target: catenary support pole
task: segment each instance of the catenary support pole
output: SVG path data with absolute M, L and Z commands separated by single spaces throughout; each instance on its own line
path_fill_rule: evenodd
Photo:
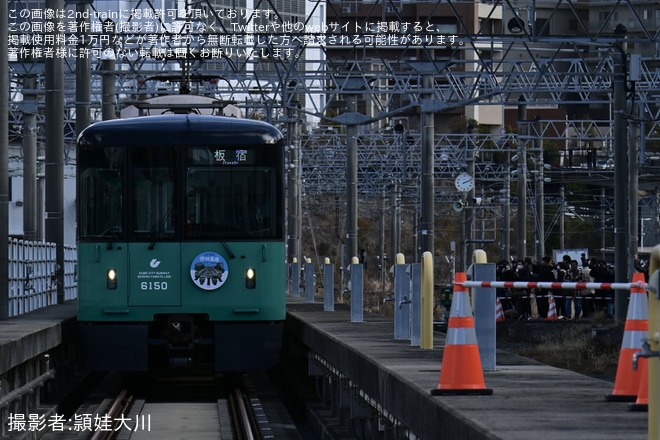
M 615 195 L 614 206 L 614 241 L 615 263 L 615 281 L 619 282 L 628 279 L 628 217 L 629 213 L 628 194 L 628 162 L 626 108 L 627 97 L 626 82 L 626 65 L 627 59 L 625 37 L 626 31 L 624 26 L 620 25 L 615 30 L 618 39 L 613 43 L 613 101 L 614 159 L 614 191 Z M 617 320 L 622 321 L 626 320 L 627 306 L 627 291 L 615 291 L 615 316 Z
M 347 148 L 346 181 L 347 203 L 346 228 L 346 240 L 348 248 L 348 254 L 349 258 L 358 257 L 358 206 L 357 202 L 358 186 L 357 176 L 358 164 L 357 125 L 353 124 L 348 124 L 346 128 L 347 132 Z M 347 96 L 348 104 L 347 109 L 348 113 L 357 113 L 357 96 L 352 94 Z
M 517 236 L 517 258 L 520 260 L 526 258 L 526 244 L 527 190 L 526 186 L 527 184 L 526 141 L 519 139 L 525 135 L 526 125 L 521 124 L 527 119 L 527 105 L 522 94 L 519 99 L 517 120 L 518 124 L 518 134 L 519 140 L 517 164 L 518 164 L 518 193 Z
M 430 111 L 426 111 L 422 113 L 422 149 L 421 206 L 420 238 L 421 252 L 434 252 L 434 220 L 435 216 L 434 207 L 434 113 Z M 423 81 L 424 89 L 429 91 L 433 90 L 434 82 L 433 75 L 428 74 L 423 76 Z
M 288 262 L 301 257 L 300 248 L 301 220 L 300 203 L 301 190 L 300 185 L 300 155 L 299 143 L 297 133 L 298 128 L 297 111 L 292 109 L 287 109 L 287 130 L 286 134 L 287 138 L 288 165 L 287 174 L 288 183 L 287 206 L 287 246 Z M 290 90 L 284 88 L 288 98 Z
M 7 320 L 9 315 L 8 249 L 8 195 L 9 186 L 8 157 L 8 123 L 0 124 L 0 320 Z M 8 122 L 8 91 L 9 87 L 8 74 L 8 50 L 0 50 L 0 120 Z M 8 3 L 2 2 L 0 9 L 0 47 L 7 48 L 8 44 Z
M 628 193 L 627 198 L 629 206 L 628 210 L 629 214 L 628 219 L 628 253 L 626 278 L 631 279 L 635 269 L 635 258 L 638 254 L 639 240 L 639 217 L 638 213 L 639 203 L 639 184 L 638 180 L 639 176 L 639 154 L 638 121 L 639 116 L 637 111 L 638 105 L 633 102 L 629 111 L 633 118 L 626 118 L 627 136 L 628 178 Z
M 79 135 L 91 122 L 91 54 L 88 34 L 88 30 L 90 25 L 89 12 L 91 6 L 87 3 L 79 3 L 75 6 L 79 16 L 77 25 L 79 42 L 77 48 L 79 55 L 76 62 L 76 135 Z
M 56 56 L 45 60 L 45 119 L 46 161 L 45 172 L 47 185 L 45 223 L 46 241 L 56 244 L 56 265 L 54 272 L 57 294 L 57 304 L 64 303 L 64 223 L 63 219 L 64 155 L 64 120 L 63 116 L 64 100 L 64 88 L 63 59 Z M 64 10 L 64 0 L 46 0 L 46 7 L 55 10 Z M 53 23 L 53 33 L 57 33 L 57 22 L 58 18 L 54 17 L 49 23 Z M 55 43 L 59 40 L 54 38 Z
M 542 125 L 539 117 L 537 116 L 532 126 L 534 135 L 534 145 L 533 149 L 535 154 L 535 208 L 536 214 L 535 253 L 536 261 L 540 262 L 545 255 L 545 223 L 544 196 L 544 174 L 542 129 Z
M 467 198 L 465 201 L 463 212 L 465 215 L 465 238 L 463 252 L 465 265 L 461 270 L 466 271 L 469 264 L 469 256 L 472 255 L 475 249 L 474 243 L 475 217 L 477 208 L 475 203 L 476 191 L 476 183 L 466 194 Z M 466 148 L 466 157 L 467 173 L 475 179 L 475 155 L 473 138 L 475 127 L 471 122 L 467 125 Z
M 27 73 L 23 75 L 24 96 L 23 109 L 23 138 L 22 142 L 23 152 L 23 238 L 28 241 L 33 241 L 37 239 L 37 219 L 42 217 L 38 216 L 37 191 L 37 135 L 38 131 L 37 120 L 37 73 Z
M 502 232 L 501 259 L 510 262 L 510 257 L 511 251 L 510 247 L 511 217 L 511 180 L 510 169 L 511 155 L 507 149 L 506 155 L 507 157 L 505 166 L 508 168 L 504 177 L 504 182 L 503 197 L 501 198 L 502 204 L 502 218 L 503 216 Z

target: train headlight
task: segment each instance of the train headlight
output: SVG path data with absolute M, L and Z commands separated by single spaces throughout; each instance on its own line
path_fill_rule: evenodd
M 254 289 L 256 286 L 256 273 L 254 269 L 249 267 L 246 271 L 246 288 L 250 289 Z
M 117 275 L 116 270 L 111 268 L 112 269 L 108 269 L 106 279 L 107 284 L 107 288 L 113 290 L 117 288 Z

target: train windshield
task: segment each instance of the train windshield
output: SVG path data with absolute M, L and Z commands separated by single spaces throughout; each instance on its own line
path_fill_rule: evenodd
M 79 154 L 79 214 L 78 225 L 79 239 L 111 241 L 122 240 L 151 242 L 189 240 L 260 240 L 281 239 L 283 235 L 282 164 L 281 149 L 263 145 L 222 149 L 182 145 L 162 146 L 131 146 L 93 146 L 81 148 Z
M 178 156 L 176 148 L 131 147 L 131 196 L 132 204 L 131 229 L 133 237 L 138 240 L 168 241 L 176 238 L 176 203 L 175 192 L 177 177 Z
M 110 147 L 103 148 L 81 148 L 78 157 L 79 166 L 78 185 L 78 202 L 79 206 L 78 219 L 78 234 L 80 238 L 88 238 L 112 240 L 122 238 L 124 233 L 123 222 L 123 214 L 122 191 L 125 172 L 124 155 L 124 149 Z
M 254 150 L 242 150 L 238 155 L 242 160 L 235 160 L 237 153 L 233 150 L 226 152 L 227 156 L 218 159 L 218 153 L 201 149 L 193 153 L 185 175 L 187 192 L 186 199 L 186 220 L 185 237 L 191 239 L 207 239 L 214 240 L 226 238 L 257 239 L 280 238 L 280 226 L 277 221 L 281 198 L 278 192 L 278 178 L 275 166 L 267 166 L 267 161 L 250 160 L 250 154 L 254 154 Z

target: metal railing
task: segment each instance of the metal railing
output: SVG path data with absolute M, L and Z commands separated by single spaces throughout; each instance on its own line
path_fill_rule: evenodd
M 16 316 L 57 303 L 56 268 L 56 244 L 15 239 L 9 239 L 9 268 L 8 272 L 9 294 L 9 317 Z M 77 298 L 77 255 L 75 246 L 65 245 L 64 252 L 65 257 L 64 278 L 64 300 L 72 300 Z

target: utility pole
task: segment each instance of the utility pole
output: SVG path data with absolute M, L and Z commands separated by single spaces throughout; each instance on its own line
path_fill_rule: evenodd
M 400 201 L 401 203 L 400 188 L 401 185 L 399 181 L 395 179 L 391 188 L 391 213 L 390 220 L 391 224 L 390 237 L 390 247 L 391 245 L 390 257 L 393 263 L 397 253 L 399 253 L 400 248 L 401 228 L 401 210 Z
M 9 293 L 8 272 L 9 268 L 8 247 L 8 235 L 9 231 L 8 218 L 9 183 L 8 158 L 8 124 L 4 123 L 0 125 L 0 321 L 9 319 Z M 8 50 L 0 50 L 0 120 L 8 121 L 9 112 L 8 99 L 9 82 Z M 8 25 L 9 15 L 8 6 L 5 2 L 0 9 L 0 47 L 8 48 Z
M 56 265 L 54 273 L 57 292 L 57 304 L 64 303 L 64 224 L 63 220 L 64 154 L 64 121 L 62 109 L 64 108 L 64 88 L 63 59 L 56 56 L 45 60 L 45 97 L 46 179 L 47 185 L 45 223 L 46 241 L 56 244 Z M 63 0 L 46 0 L 46 7 L 55 10 L 61 10 L 65 7 Z M 48 21 L 53 24 L 53 33 L 57 33 L 57 17 Z M 59 41 L 55 37 L 52 41 Z
M 464 211 L 466 215 L 466 232 L 464 262 L 464 270 L 467 270 L 474 252 L 474 228 L 476 208 L 474 201 L 476 197 L 476 185 L 473 185 L 471 189 L 466 193 L 467 199 L 464 207 Z M 470 121 L 467 127 L 467 131 L 466 142 L 467 146 L 466 151 L 467 173 L 475 179 L 475 168 L 474 145 L 473 138 L 475 127 Z
M 638 106 L 633 102 L 629 113 L 634 117 L 628 119 L 627 125 L 628 133 L 628 141 L 627 139 L 628 152 L 627 156 L 629 160 L 628 165 L 628 201 L 629 205 L 628 230 L 629 234 L 628 239 L 628 254 L 627 275 L 626 279 L 631 280 L 632 276 L 635 271 L 635 257 L 638 253 L 639 239 L 639 216 L 638 212 L 639 202 L 639 184 L 638 180 L 640 151 L 638 141 L 638 123 L 635 119 L 639 117 L 638 112 Z
M 560 248 L 565 250 L 565 220 L 566 210 L 565 191 L 564 184 L 560 184 L 560 216 L 559 220 L 560 224 Z
M 108 44 L 103 48 L 101 56 L 102 82 L 102 120 L 110 120 L 116 118 L 116 108 L 115 103 L 116 97 L 116 56 L 114 51 L 114 47 Z M 113 41 L 113 36 L 116 24 L 109 18 L 102 22 L 102 33 L 108 35 L 110 41 Z
M 628 217 L 629 213 L 628 194 L 628 178 L 627 125 L 625 117 L 627 100 L 626 77 L 627 45 L 625 41 L 627 30 L 624 25 L 618 24 L 614 31 L 617 39 L 613 44 L 613 112 L 614 148 L 614 190 L 615 194 L 614 207 L 615 216 L 614 233 L 615 263 L 615 282 L 626 282 L 628 275 L 627 253 L 628 241 Z M 627 311 L 627 292 L 623 290 L 615 290 L 615 319 L 622 321 L 626 319 Z
M 541 260 L 545 255 L 545 249 L 544 242 L 545 238 L 544 215 L 544 178 L 543 147 L 540 117 L 537 116 L 533 124 L 534 136 L 535 168 L 535 203 L 537 219 L 535 223 L 536 227 L 535 252 L 535 257 L 537 262 Z
M 91 109 L 91 55 L 89 52 L 89 40 L 87 31 L 90 25 L 89 20 L 89 9 L 90 7 L 88 3 L 78 3 L 75 8 L 79 14 L 79 21 L 77 26 L 79 39 L 78 50 L 79 55 L 76 61 L 76 134 L 79 135 L 91 122 L 90 107 Z
M 287 109 L 287 137 L 288 163 L 287 175 L 288 181 L 288 203 L 287 208 L 288 212 L 287 231 L 287 260 L 290 264 L 296 258 L 302 263 L 300 252 L 301 218 L 300 199 L 300 178 L 299 149 L 297 131 L 297 111 L 289 109 Z M 289 90 L 285 89 L 286 97 L 282 100 L 286 103 L 288 99 Z
M 37 135 L 38 131 L 37 120 L 37 74 L 29 72 L 22 75 L 24 88 L 22 145 L 23 151 L 23 238 L 28 241 L 34 241 L 37 237 L 37 206 Z
M 506 157 L 507 171 L 504 177 L 504 189 L 500 192 L 504 195 L 500 200 L 502 204 L 503 217 L 502 234 L 501 255 L 501 259 L 510 262 L 510 229 L 511 217 L 510 213 L 511 183 L 510 167 L 511 155 L 509 151 L 506 151 Z
M 347 232 L 348 256 L 349 261 L 354 257 L 359 257 L 358 252 L 358 215 L 357 196 L 358 198 L 357 184 L 358 155 L 357 148 L 357 125 L 350 123 L 347 126 L 347 154 L 346 177 L 347 207 L 346 228 Z M 357 95 L 350 93 L 347 97 L 347 113 L 352 114 L 357 114 Z
M 607 223 L 606 221 L 607 203 L 605 188 L 601 187 L 600 202 L 601 236 L 601 259 L 605 261 L 606 237 L 606 231 Z
M 434 144 L 434 112 L 430 110 L 422 111 L 422 171 L 421 194 L 421 216 L 420 227 L 421 237 L 420 241 L 421 247 L 421 254 L 425 252 L 429 252 L 434 256 Z M 433 74 L 428 73 L 423 75 L 423 88 L 431 99 L 434 83 L 434 79 Z
M 517 117 L 518 125 L 518 211 L 517 219 L 518 221 L 517 240 L 517 252 L 519 260 L 526 258 L 526 238 L 527 196 L 526 179 L 527 171 L 526 148 L 526 135 L 527 125 L 523 123 L 527 120 L 527 105 L 522 94 L 518 100 L 518 113 Z
M 385 278 L 386 265 L 385 254 L 385 220 L 386 202 L 387 198 L 385 189 L 382 190 L 381 200 L 379 230 L 379 266 L 380 284 L 384 292 Z

